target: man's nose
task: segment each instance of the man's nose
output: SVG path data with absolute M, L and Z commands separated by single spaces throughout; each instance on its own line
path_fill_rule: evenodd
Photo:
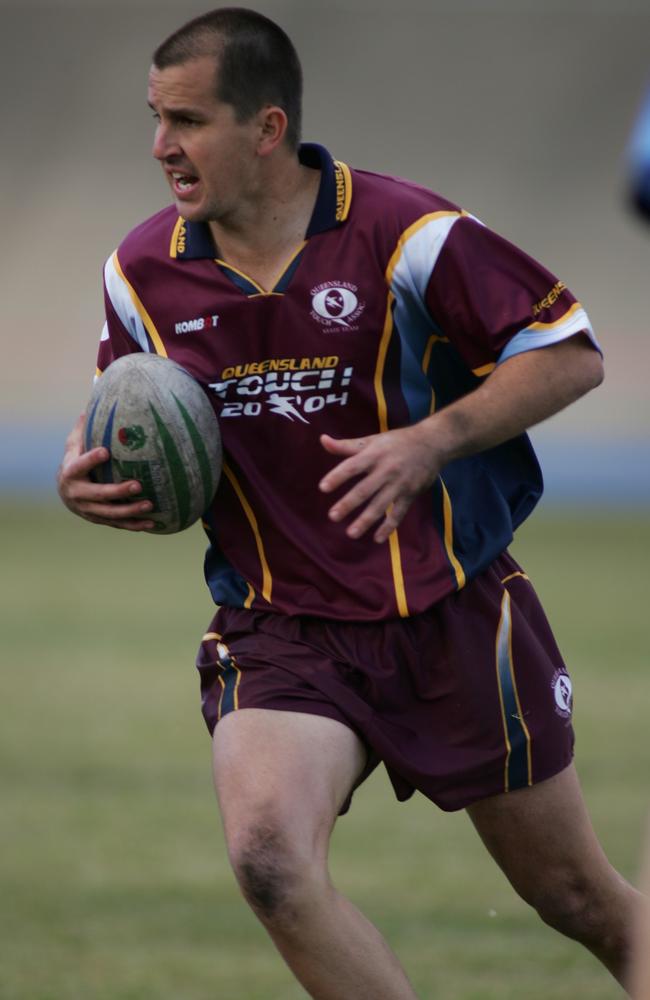
M 171 155 L 180 153 L 180 148 L 174 137 L 173 132 L 169 127 L 162 122 L 159 122 L 155 131 L 152 154 L 158 161 L 163 161 Z

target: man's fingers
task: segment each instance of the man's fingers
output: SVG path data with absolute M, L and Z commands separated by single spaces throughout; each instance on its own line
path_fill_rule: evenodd
M 92 502 L 77 502 L 77 511 L 84 517 L 90 520 L 122 526 L 125 522 L 135 519 L 141 520 L 151 513 L 152 505 L 150 501 L 144 501 L 128 504 Z
M 106 448 L 100 447 L 75 455 L 70 454 L 67 463 L 64 459 L 64 467 L 68 477 L 85 476 L 96 467 L 106 462 L 110 456 Z
M 326 435 L 321 435 L 321 442 L 326 451 L 341 456 L 341 461 L 323 477 L 319 485 L 322 492 L 329 493 L 348 483 L 347 492 L 333 503 L 328 514 L 332 521 L 340 522 L 354 514 L 354 519 L 346 526 L 346 534 L 352 538 L 359 538 L 373 527 L 375 542 L 384 542 L 402 521 L 417 494 L 432 483 L 439 470 L 439 464 L 433 451 L 417 429 L 413 427 L 390 431 L 364 438 L 337 440 Z
M 380 473 L 376 472 L 364 477 L 347 493 L 329 509 L 329 518 L 334 521 L 341 521 L 360 505 L 370 499 L 382 486 L 382 477 Z
M 142 493 L 141 485 L 136 481 L 128 481 L 111 484 L 96 483 L 91 480 L 86 479 L 76 482 L 74 490 L 74 498 L 80 503 L 95 503 L 106 504 L 110 502 L 129 500 Z
M 92 449 L 86 452 L 84 448 L 83 434 L 85 423 L 85 414 L 81 414 L 77 420 L 65 443 L 63 459 L 58 474 L 58 480 L 64 487 L 67 482 L 80 477 L 84 478 L 88 476 L 89 472 L 97 466 L 107 461 L 110 456 L 108 449 L 101 447 Z
M 92 471 L 110 458 L 109 450 L 101 446 L 84 452 L 84 437 L 85 415 L 81 414 L 67 438 L 62 463 L 58 471 L 57 479 L 60 495 L 65 505 L 74 513 L 92 523 L 135 532 L 154 530 L 155 524 L 150 518 L 152 503 L 141 496 L 142 490 L 141 484 L 134 480 L 116 483 L 97 483 L 91 477 Z
M 346 534 L 351 538 L 360 538 L 379 521 L 383 519 L 384 525 L 388 525 L 390 530 L 384 533 L 386 539 L 391 531 L 396 528 L 410 504 L 411 500 L 404 497 L 395 498 L 395 484 L 389 483 L 372 498 L 359 515 L 346 529 Z
M 320 441 L 325 450 L 333 454 L 341 454 L 352 455 L 357 453 L 368 443 L 368 439 L 364 438 L 344 439 L 336 439 L 326 434 L 320 435 Z
M 402 521 L 409 508 L 412 498 L 406 497 L 398 500 L 387 509 L 385 519 L 376 531 L 373 537 L 375 542 L 380 543 L 385 542 Z
M 363 474 L 376 462 L 376 456 L 373 457 L 372 451 L 368 446 L 368 439 L 356 439 L 336 441 L 336 439 L 327 439 L 336 446 L 336 453 L 347 456 L 324 476 L 319 484 L 319 489 L 323 492 L 331 492 L 353 477 Z M 335 452 L 325 444 L 326 435 L 321 435 L 321 441 L 328 451 Z
M 85 519 L 94 524 L 135 532 L 151 531 L 155 528 L 155 523 L 144 518 L 135 518 L 122 521 L 94 516 L 86 515 Z
M 390 491 L 386 490 L 378 494 L 376 498 L 350 526 L 347 533 L 350 537 L 357 538 L 362 536 L 379 520 L 383 517 L 382 521 L 372 537 L 377 544 L 385 542 L 402 521 L 412 502 L 412 496 L 402 497 L 392 502 L 388 499 Z
M 329 453 L 344 456 L 344 460 L 327 473 L 319 483 L 319 487 L 322 492 L 331 492 L 343 483 L 354 476 L 363 473 L 372 463 L 364 457 L 363 453 L 368 444 L 369 439 L 363 438 L 339 440 L 332 438 L 324 433 L 320 439 L 322 445 Z

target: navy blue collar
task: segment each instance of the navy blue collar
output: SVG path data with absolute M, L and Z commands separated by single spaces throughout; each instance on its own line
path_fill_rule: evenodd
M 320 186 L 311 219 L 306 234 L 307 238 L 341 225 L 348 217 L 352 194 L 352 183 L 350 171 L 347 165 L 333 159 L 324 147 L 318 144 L 306 143 L 300 146 L 298 155 L 301 164 L 321 170 Z M 179 217 L 175 225 L 170 247 L 170 256 L 186 260 L 195 259 L 216 258 L 216 250 L 211 232 L 206 222 L 188 222 Z

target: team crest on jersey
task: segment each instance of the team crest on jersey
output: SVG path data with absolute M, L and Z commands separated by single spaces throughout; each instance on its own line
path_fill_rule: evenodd
M 553 692 L 555 704 L 555 710 L 557 714 L 566 719 L 570 719 L 572 714 L 573 702 L 572 682 L 568 674 L 563 670 L 557 670 L 554 675 L 551 684 Z
M 337 327 L 349 330 L 356 330 L 356 321 L 361 315 L 365 308 L 365 302 L 360 302 L 357 294 L 358 290 L 357 286 L 348 282 L 340 282 L 330 281 L 317 286 L 311 290 L 312 302 L 311 316 L 324 327 L 331 330 Z

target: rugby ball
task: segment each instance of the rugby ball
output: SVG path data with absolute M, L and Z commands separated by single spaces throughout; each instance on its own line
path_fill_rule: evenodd
M 142 484 L 142 498 L 151 501 L 153 510 L 142 516 L 154 523 L 153 533 L 170 534 L 184 530 L 196 521 L 210 505 L 216 491 L 221 471 L 222 452 L 218 421 L 207 396 L 197 381 L 182 367 L 169 359 L 146 353 L 135 353 L 116 359 L 97 380 L 86 411 L 85 450 L 103 446 L 110 450 L 110 459 L 95 469 L 93 477 L 98 482 L 111 483 L 134 479 Z

